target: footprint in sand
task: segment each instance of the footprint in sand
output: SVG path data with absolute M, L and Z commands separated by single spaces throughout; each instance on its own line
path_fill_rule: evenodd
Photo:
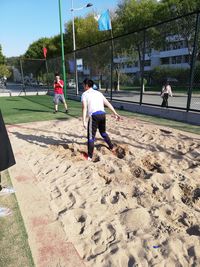
M 186 227 L 190 227 L 194 222 L 194 218 L 190 218 L 192 217 L 190 216 L 185 212 L 183 212 L 180 216 L 178 220 L 179 224 L 180 222 L 183 227 L 185 226 Z
M 76 199 L 73 194 L 74 193 L 69 192 L 68 193 L 63 195 L 60 192 L 60 194 L 56 199 L 54 198 L 52 202 L 52 206 L 54 206 L 56 211 L 59 217 L 60 216 L 64 214 L 69 210 L 73 208 L 73 207 L 76 203 Z
M 179 187 L 180 187 L 182 191 L 182 195 L 181 199 L 184 204 L 189 206 L 193 206 L 193 187 L 185 183 L 179 183 Z
M 118 191 L 112 191 L 108 193 L 101 198 L 101 204 L 112 203 L 110 204 L 115 204 L 119 202 L 121 200 L 126 199 L 126 195 L 122 192 Z
M 193 226 L 187 229 L 186 231 L 189 235 L 200 236 L 200 226 L 198 225 L 193 225 Z
M 193 194 L 192 198 L 193 202 L 195 202 L 199 200 L 200 198 L 200 188 L 196 188 L 193 192 Z
M 51 198 L 54 199 L 59 198 L 61 196 L 61 192 L 57 186 L 55 186 L 51 191 Z
M 158 162 L 157 161 L 154 157 L 155 156 L 148 155 L 146 156 L 145 157 L 141 159 L 142 164 L 148 171 L 161 173 L 165 173 L 165 171 L 162 165 Z
M 103 253 L 109 249 L 112 254 L 118 250 L 118 246 L 115 244 L 112 243 L 115 241 L 116 235 L 116 231 L 112 224 L 107 224 L 103 223 L 103 224 L 100 228 L 99 226 L 99 230 L 97 231 L 91 236 L 91 240 L 95 241 L 94 242 L 94 245 L 92 246 L 92 250 L 87 260 L 90 260 L 94 258 Z
M 146 171 L 139 166 L 135 165 L 131 160 L 129 163 L 129 165 L 130 171 L 133 176 L 134 177 L 144 179 L 148 178 L 150 176 L 148 176 Z
M 67 194 L 65 199 L 66 207 L 69 209 L 71 209 L 74 205 L 76 203 L 76 199 L 73 194 L 72 192 L 68 192 L 68 194 Z
M 126 152 L 127 148 L 125 151 L 125 147 L 124 149 L 123 147 L 119 145 L 115 145 L 113 150 L 113 154 L 119 158 L 119 159 L 123 159 L 126 155 L 127 151 Z
M 148 230 L 151 226 L 151 217 L 147 209 L 143 208 L 138 208 L 136 209 L 132 209 L 126 210 L 120 214 L 120 221 L 123 226 L 125 227 L 126 234 L 128 237 L 128 233 L 138 231 L 139 229 L 144 231 Z
M 83 234 L 85 230 L 85 227 L 90 223 L 89 219 L 87 215 L 84 211 L 83 209 L 78 208 L 76 209 L 68 210 L 62 217 L 62 221 L 65 226 L 65 231 L 68 237 L 69 236 L 76 236 L 76 237 Z
M 120 195 L 120 193 L 119 192 L 115 192 L 114 195 L 111 195 L 110 200 L 111 204 L 115 204 L 119 201 Z
M 101 230 L 95 232 L 93 236 L 90 238 L 96 243 L 94 244 L 98 244 L 98 243 L 101 239 L 102 232 L 102 228 Z

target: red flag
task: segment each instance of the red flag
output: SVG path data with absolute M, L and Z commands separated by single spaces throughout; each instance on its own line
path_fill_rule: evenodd
M 43 53 L 45 58 L 46 58 L 47 52 L 47 48 L 45 47 L 43 47 Z

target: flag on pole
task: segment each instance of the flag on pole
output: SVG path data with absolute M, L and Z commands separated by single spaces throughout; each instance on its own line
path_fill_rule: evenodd
M 45 47 L 43 47 L 43 50 L 44 58 L 46 58 L 47 52 L 47 48 Z
M 111 24 L 111 20 L 109 10 L 107 10 L 103 12 L 98 19 L 98 27 L 99 31 L 104 31 L 111 30 L 112 28 Z

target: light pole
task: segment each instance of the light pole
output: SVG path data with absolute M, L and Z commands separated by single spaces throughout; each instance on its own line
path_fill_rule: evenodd
M 77 69 L 76 54 L 76 47 L 75 30 L 74 15 L 74 11 L 78 11 L 83 9 L 86 8 L 93 6 L 93 4 L 89 3 L 79 8 L 74 8 L 73 5 L 73 0 L 71 0 L 71 10 L 70 10 L 72 13 L 72 25 L 73 41 L 73 45 L 74 57 L 75 69 L 75 73 L 76 89 L 76 94 L 77 96 L 79 92 L 78 87 L 78 73 Z
M 63 34 L 62 29 L 62 23 L 61 8 L 61 0 L 57 0 L 59 1 L 59 13 L 60 29 L 61 43 L 62 59 L 62 68 L 63 72 L 64 88 L 64 94 L 66 98 L 66 74 L 65 65 L 64 50 Z

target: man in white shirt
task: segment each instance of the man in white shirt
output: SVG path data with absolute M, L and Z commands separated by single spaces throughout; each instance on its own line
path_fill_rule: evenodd
M 120 119 L 120 117 L 117 113 L 113 107 L 103 95 L 102 93 L 93 89 L 93 81 L 88 79 L 83 80 L 84 91 L 85 91 L 82 95 L 81 101 L 82 103 L 83 125 L 85 129 L 86 127 L 86 118 L 88 114 L 88 118 L 89 117 L 87 130 L 88 148 L 88 160 L 92 160 L 94 145 L 95 137 L 97 129 L 99 129 L 100 134 L 108 145 L 110 150 L 114 149 L 113 148 L 113 145 L 107 133 L 106 132 L 106 118 L 105 114 L 104 105 L 106 105 L 114 114 L 116 119 Z

